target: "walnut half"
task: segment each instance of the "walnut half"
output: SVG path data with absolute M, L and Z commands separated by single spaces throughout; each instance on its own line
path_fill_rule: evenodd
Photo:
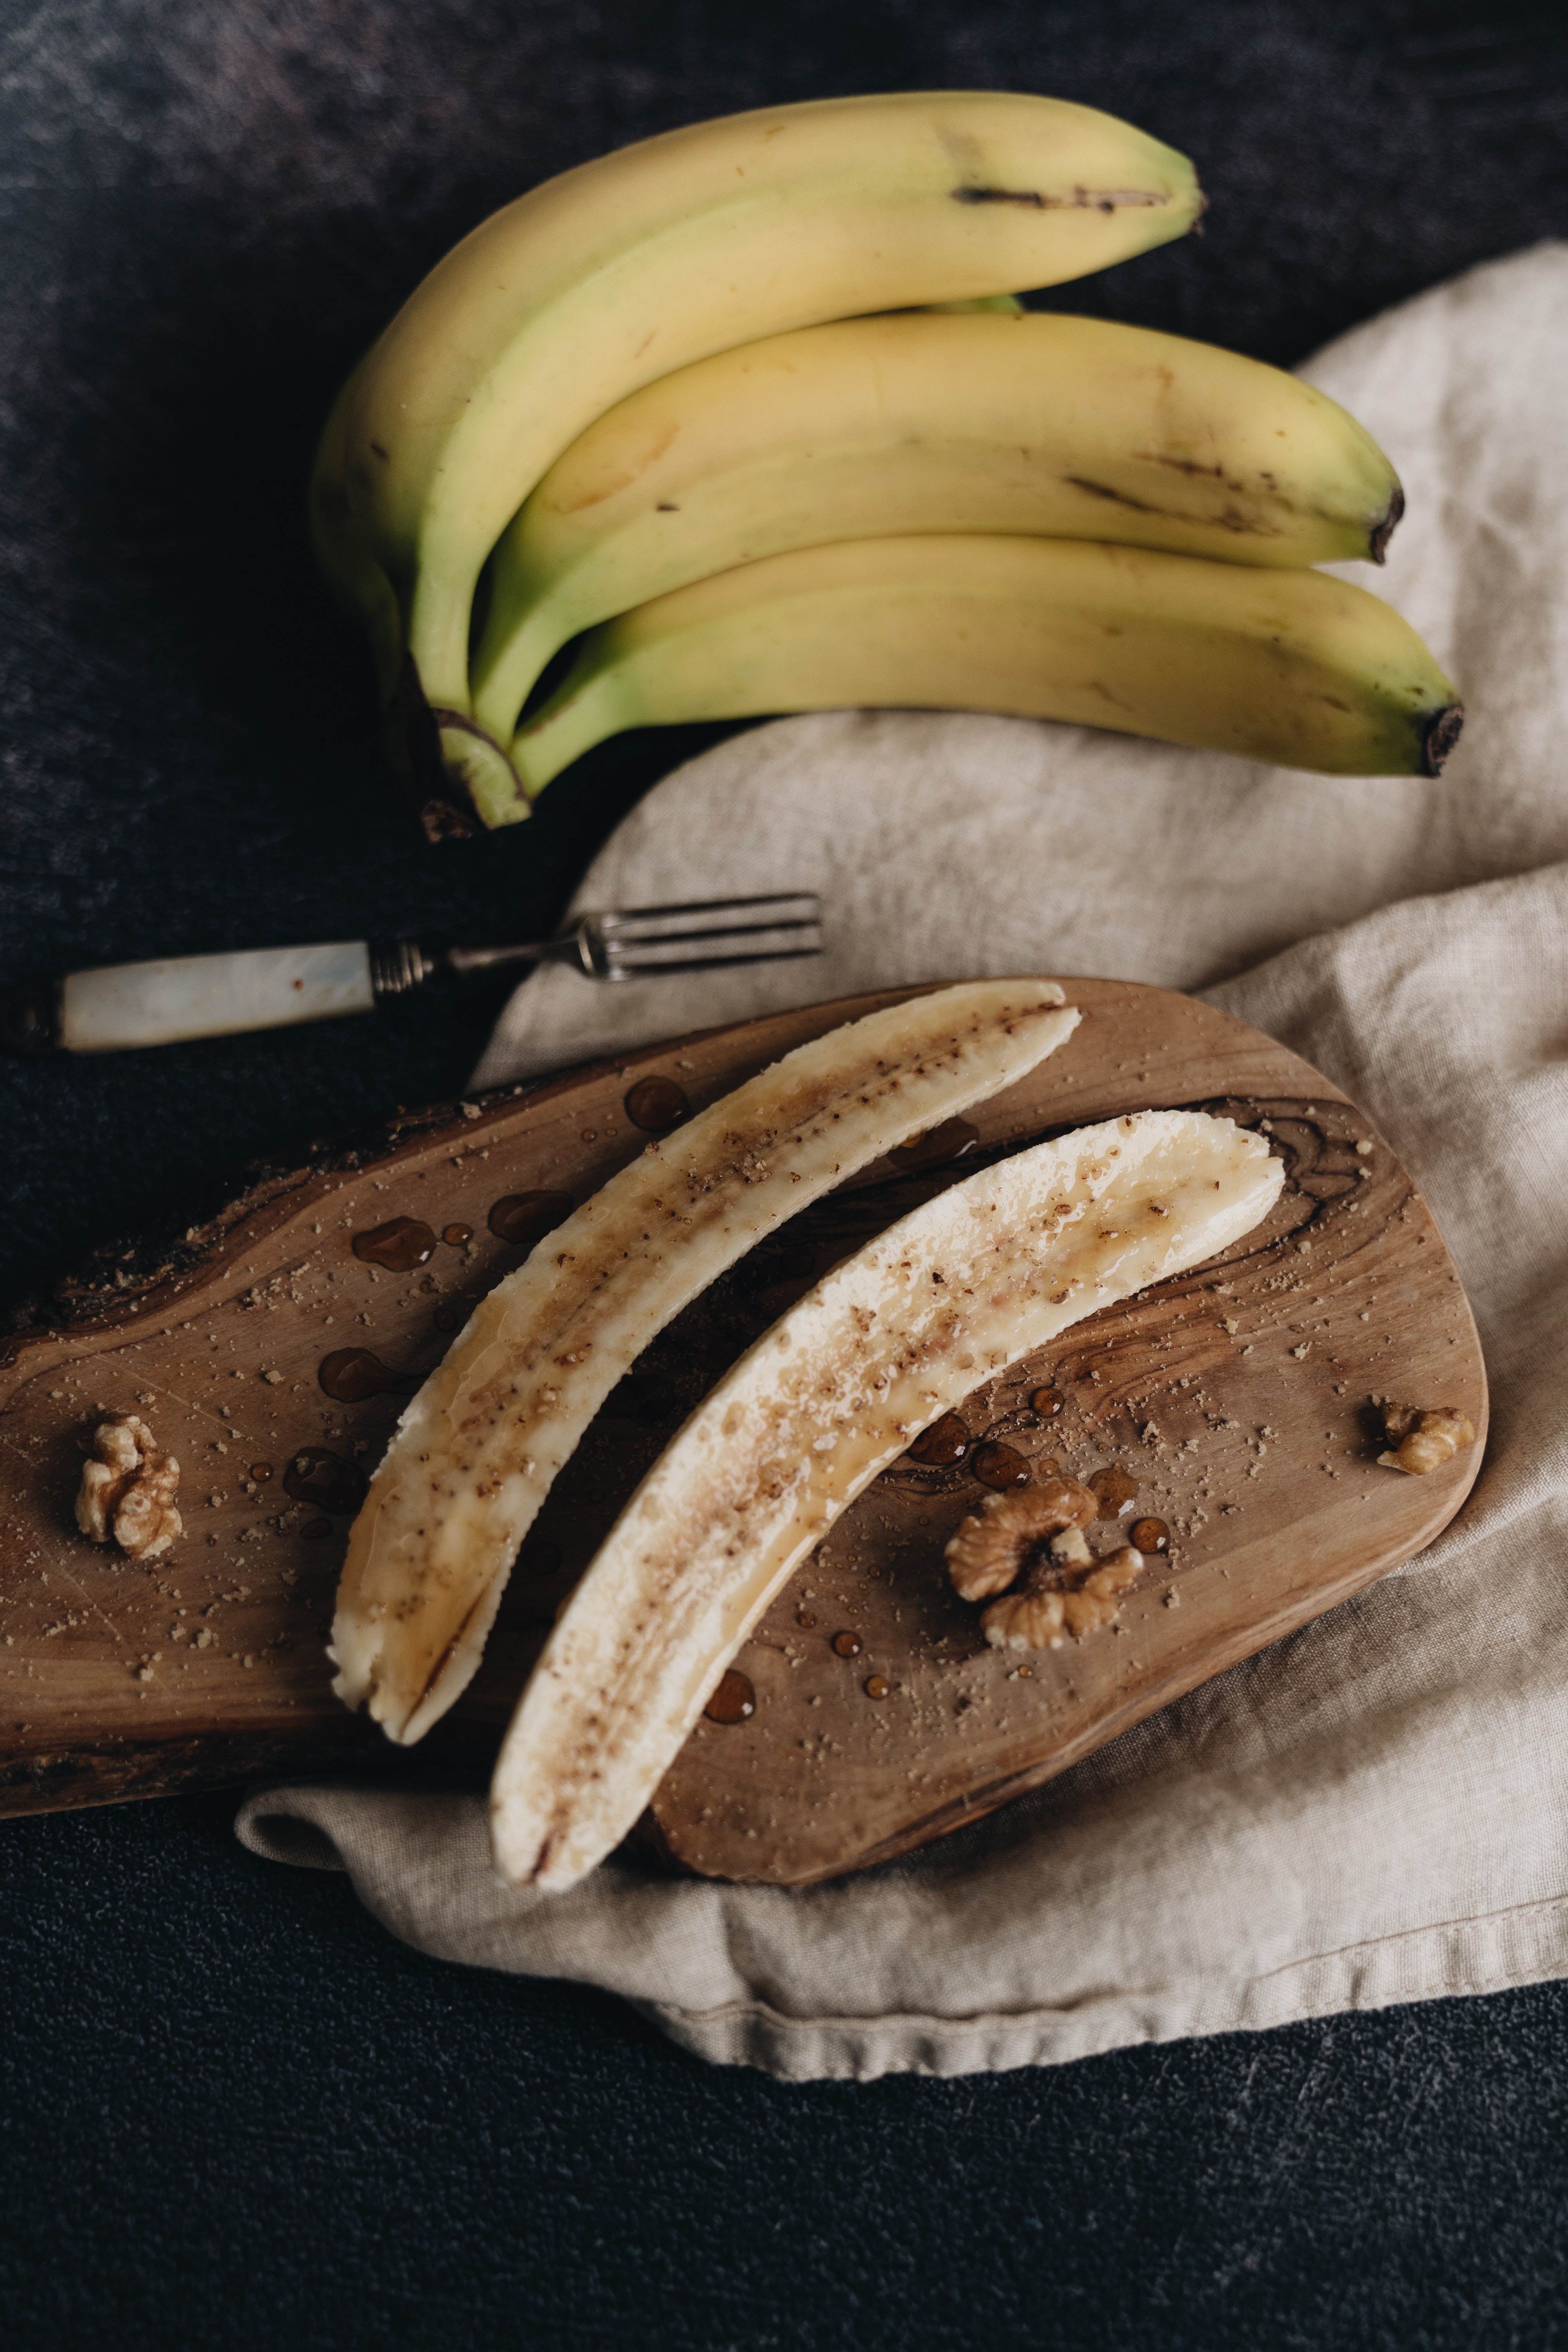
M 1005 1591 L 1022 1573 L 1048 1553 L 1081 1564 L 1092 1557 L 1081 1532 L 1098 1515 L 1099 1498 L 1076 1478 L 1057 1475 L 1026 1488 L 989 1497 L 978 1514 L 965 1517 L 945 1549 L 951 1581 L 961 1598 L 971 1602 Z
M 1059 1647 L 1068 1633 L 1079 1638 L 1114 1622 L 1123 1595 L 1142 1570 L 1142 1553 L 1128 1545 L 1100 1559 L 1091 1551 L 1083 1530 L 1098 1514 L 1100 1497 L 1076 1478 L 1053 1474 L 1036 1486 L 989 1497 L 979 1513 L 964 1519 L 945 1549 L 951 1579 L 962 1599 L 991 1601 L 981 1622 L 992 1646 L 1024 1650 Z
M 77 1522 L 82 1532 L 100 1544 L 113 1540 L 132 1559 L 145 1560 L 163 1555 L 184 1529 L 173 1500 L 180 1476 L 178 1462 L 157 1449 L 148 1424 L 133 1414 L 121 1414 L 100 1424 L 95 1433 L 93 1455 L 84 1463 L 76 1505 Z
M 983 1616 L 982 1626 L 992 1647 L 1026 1650 L 1059 1647 L 1068 1633 L 1077 1638 L 1111 1625 L 1119 1612 L 1121 1598 L 1136 1580 L 1143 1567 L 1142 1553 L 1126 1545 L 1099 1562 L 1082 1580 L 1068 1588 L 1037 1587 L 1033 1571 L 1021 1588 L 993 1601 Z
M 1382 1409 L 1385 1431 L 1394 1448 L 1377 1456 L 1380 1465 L 1415 1475 L 1425 1475 L 1448 1462 L 1458 1452 L 1475 1444 L 1477 1433 L 1468 1417 L 1451 1406 L 1428 1409 L 1386 1405 Z

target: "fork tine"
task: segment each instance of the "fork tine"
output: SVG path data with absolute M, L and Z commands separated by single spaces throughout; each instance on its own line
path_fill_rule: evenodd
M 738 928 L 664 940 L 606 943 L 604 961 L 611 973 L 625 973 L 820 954 L 822 950 L 822 930 L 816 922 Z
M 744 898 L 588 911 L 544 950 L 550 958 L 573 964 L 589 977 L 605 981 L 626 980 L 646 971 L 673 971 L 818 954 L 822 951 L 821 900 L 816 892 L 771 893 Z
M 808 959 L 822 953 L 821 941 L 812 945 L 763 950 L 753 953 L 742 953 L 633 963 L 616 963 L 604 972 L 604 978 L 610 982 L 628 982 L 640 977 L 659 977 L 699 971 L 708 971 L 754 963 Z
M 723 925 L 703 929 L 668 934 L 640 935 L 630 938 L 613 937 L 604 941 L 605 953 L 609 957 L 638 956 L 665 948 L 679 949 L 710 940 L 718 941 L 779 938 L 784 940 L 800 933 L 820 934 L 821 925 L 816 919 L 779 923 Z
M 607 946 L 614 940 L 646 940 L 713 936 L 725 931 L 770 930 L 796 924 L 811 924 L 820 921 L 821 901 L 816 893 L 780 893 L 742 898 L 609 910 L 586 915 L 582 920 L 595 929 Z

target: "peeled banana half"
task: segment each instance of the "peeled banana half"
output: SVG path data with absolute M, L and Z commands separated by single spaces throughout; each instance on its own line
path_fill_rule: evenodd
M 1079 1020 L 1054 982 L 1024 979 L 963 983 L 868 1014 L 802 1046 L 644 1152 L 561 1224 L 484 1301 L 403 1416 L 351 1533 L 331 1633 L 339 1696 L 367 1707 L 395 1741 L 414 1742 L 445 1713 L 475 1673 L 514 1557 L 552 1481 L 598 1408 L 648 1340 L 687 1303 L 784 1219 L 889 1150 L 1021 1078 L 1066 1040 Z
M 1262 1138 L 1201 1112 L 1132 1114 L 1030 1149 L 947 1190 L 835 1269 L 748 1351 L 682 1429 L 633 1496 L 562 1613 L 525 1690 L 499 1759 L 491 1791 L 492 1849 L 502 1875 L 557 1891 L 575 1884 L 632 1828 L 741 1643 L 790 1574 L 846 1506 L 928 1425 L 982 1381 L 1093 1310 L 1210 1258 L 1258 1225 L 1279 1194 L 1285 1171 Z
M 425 699 L 438 710 L 468 713 L 469 614 L 480 567 L 525 498 L 575 436 L 632 390 L 709 353 L 794 327 L 865 312 L 1006 293 L 1080 277 L 1185 233 L 1204 202 L 1187 160 L 1115 118 L 1065 101 L 1017 93 L 959 91 L 847 98 L 760 110 L 678 130 L 584 165 L 530 192 L 474 230 L 426 278 L 374 347 L 319 463 L 317 509 L 341 507 L 358 552 L 336 569 L 357 597 L 373 566 L 392 589 Z
M 797 710 L 862 706 L 974 709 L 1069 721 L 1331 773 L 1436 774 L 1463 723 L 1456 691 L 1410 626 L 1383 601 L 1324 573 L 1237 566 L 1113 545 L 1015 537 L 948 535 L 858 541 L 776 555 L 672 593 L 587 635 L 563 684 L 515 736 L 511 760 L 522 787 L 479 803 L 488 824 L 515 822 L 554 775 L 592 745 L 626 728 Z
M 1379 561 L 1404 501 L 1394 469 L 1361 425 L 1322 393 L 1281 371 L 1205 343 L 1090 319 L 1019 312 L 1010 317 L 905 314 L 844 320 L 773 337 L 707 358 L 641 389 L 596 420 L 553 465 L 506 531 L 495 553 L 487 622 L 473 669 L 474 714 L 499 743 L 510 740 L 523 700 L 556 649 L 586 628 L 709 575 L 796 547 L 895 534 L 998 532 L 1122 542 L 1240 563 L 1295 567 L 1359 557 Z

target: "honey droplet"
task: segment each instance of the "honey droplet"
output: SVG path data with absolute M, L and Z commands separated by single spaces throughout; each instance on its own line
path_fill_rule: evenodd
M 466 1223 L 458 1222 L 447 1224 L 443 1230 L 441 1237 L 446 1244 L 455 1246 L 464 1246 L 473 1239 L 473 1227 Z
M 325 1517 L 316 1517 L 306 1522 L 300 1529 L 301 1537 L 310 1540 L 319 1540 L 330 1538 L 333 1531 L 331 1520 Z
M 436 1233 L 426 1223 L 402 1215 L 353 1236 L 353 1253 L 361 1260 L 395 1272 L 410 1271 L 426 1263 L 436 1248 Z
M 866 1680 L 863 1686 L 867 1695 L 873 1699 L 879 1700 L 889 1695 L 890 1686 L 885 1678 L 879 1675 L 872 1675 Z
M 668 1132 L 689 1116 L 690 1107 L 684 1091 L 672 1080 L 663 1076 L 652 1076 L 636 1082 L 624 1097 L 624 1108 L 629 1119 L 637 1127 L 652 1133 Z
M 909 1459 L 928 1466 L 948 1466 L 963 1460 L 970 1448 L 970 1433 L 964 1423 L 956 1413 L 949 1412 L 931 1424 L 908 1449 Z
M 1110 1465 L 1094 1473 L 1086 1483 L 1099 1499 L 1100 1507 L 1096 1517 L 1101 1520 L 1114 1520 L 1119 1517 L 1122 1506 L 1130 1502 L 1137 1493 L 1139 1483 L 1119 1465 Z
M 1137 1519 L 1129 1530 L 1129 1540 L 1137 1550 L 1145 1554 L 1168 1552 L 1170 1545 L 1170 1530 L 1165 1521 L 1154 1517 Z
M 796 1624 L 808 1631 L 815 1627 L 817 1622 L 815 1612 L 805 1608 L 800 1608 L 796 1613 Z
M 952 1118 L 889 1153 L 890 1163 L 902 1173 L 939 1166 L 952 1161 L 979 1143 L 979 1131 L 972 1123 L 961 1118 Z
M 249 1475 L 258 1483 L 264 1483 L 271 1479 L 274 1475 L 274 1465 L 268 1461 L 258 1461 L 250 1465 Z
M 295 1501 L 315 1504 L 319 1509 L 341 1514 L 356 1512 L 364 1497 L 367 1483 L 364 1473 L 354 1463 L 325 1448 L 302 1447 L 291 1459 L 283 1475 L 283 1488 Z
M 563 1554 L 559 1545 L 546 1538 L 539 1538 L 525 1542 L 519 1556 L 519 1566 L 528 1574 L 542 1577 L 555 1575 L 562 1564 Z
M 318 1382 L 324 1391 L 338 1402 L 354 1403 L 384 1392 L 413 1385 L 412 1377 L 396 1373 L 370 1350 L 355 1348 L 334 1351 L 322 1359 L 318 1369 Z
M 527 1251 L 571 1213 L 573 1203 L 570 1195 L 561 1192 L 537 1191 L 502 1196 L 491 1205 L 488 1217 L 489 1229 L 500 1239 Z
M 458 1328 L 459 1320 L 458 1314 L 450 1307 L 441 1307 L 435 1312 L 433 1318 L 436 1328 L 444 1332 L 450 1333 Z
M 703 1709 L 705 1717 L 719 1724 L 729 1725 L 746 1720 L 756 1712 L 755 1686 L 746 1675 L 732 1668 L 726 1671 Z
M 859 1654 L 863 1646 L 860 1637 L 851 1630 L 844 1630 L 832 1636 L 831 1647 L 840 1658 L 852 1658 Z
M 1030 1408 L 1044 1420 L 1051 1419 L 1061 1413 L 1067 1401 L 1064 1392 L 1055 1386 L 1046 1385 L 1032 1391 L 1029 1400 Z
M 976 1450 L 970 1466 L 973 1475 L 981 1484 L 994 1491 L 1007 1491 L 1026 1486 L 1031 1481 L 1029 1463 L 1012 1447 L 994 1441 L 983 1444 Z

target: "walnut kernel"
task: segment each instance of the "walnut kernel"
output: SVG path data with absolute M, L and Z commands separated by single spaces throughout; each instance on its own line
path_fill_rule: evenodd
M 1458 1452 L 1475 1444 L 1477 1433 L 1468 1417 L 1451 1406 L 1425 1410 L 1416 1407 L 1386 1405 L 1384 1409 L 1384 1432 L 1396 1446 L 1378 1455 L 1379 1465 L 1422 1475 L 1443 1465 Z
M 960 1597 L 972 1602 L 1005 1591 L 1022 1572 L 1044 1554 L 1054 1538 L 1082 1529 L 1094 1521 L 1100 1499 L 1086 1486 L 1071 1476 L 1053 1475 L 1030 1487 L 989 1496 L 978 1514 L 965 1517 L 945 1549 L 951 1580 Z
M 1022 1588 L 994 1601 L 983 1615 L 982 1626 L 992 1647 L 1026 1650 L 1059 1647 L 1068 1633 L 1078 1638 L 1112 1624 L 1119 1612 L 1121 1597 L 1135 1581 L 1143 1566 L 1142 1554 L 1126 1545 L 1099 1563 L 1080 1582 L 1068 1589 L 1037 1589 L 1029 1579 Z
M 148 1424 L 133 1414 L 121 1414 L 100 1424 L 94 1435 L 94 1454 L 84 1463 L 76 1505 L 77 1522 L 82 1532 L 100 1544 L 112 1540 L 133 1559 L 145 1560 L 163 1555 L 184 1529 L 173 1500 L 180 1476 L 178 1462 L 157 1449 Z

